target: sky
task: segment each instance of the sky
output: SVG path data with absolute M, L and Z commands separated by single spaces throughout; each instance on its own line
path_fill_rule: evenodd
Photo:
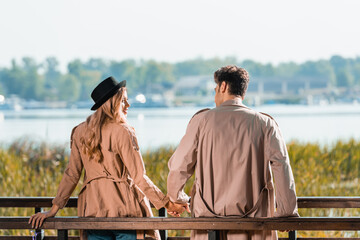
M 360 56 L 360 0 L 303 0 L 299 1 L 279 0 L 250 0 L 246 1 L 234 0 L 183 0 L 179 1 L 167 0 L 21 0 L 0 1 L 0 67 L 8 67 L 13 59 L 20 61 L 22 57 L 32 57 L 38 62 L 42 62 L 48 57 L 56 57 L 63 66 L 77 58 L 85 61 L 91 58 L 100 58 L 119 61 L 126 59 L 145 60 L 153 59 L 157 61 L 176 62 L 200 57 L 205 58 L 233 56 L 240 60 L 251 59 L 258 62 L 277 64 L 290 61 L 299 63 L 309 60 L 329 59 L 333 54 L 353 58 Z

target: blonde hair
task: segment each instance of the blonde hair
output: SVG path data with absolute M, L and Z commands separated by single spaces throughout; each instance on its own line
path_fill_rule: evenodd
M 119 123 L 126 122 L 126 119 L 121 109 L 120 109 L 124 91 L 127 89 L 123 87 L 119 89 L 117 93 L 103 104 L 91 115 L 87 118 L 86 123 L 86 127 L 84 135 L 80 139 L 82 150 L 85 154 L 89 156 L 90 160 L 94 160 L 97 162 L 103 162 L 103 155 L 101 151 L 101 139 L 102 141 L 101 130 L 103 125 L 110 122 L 115 122 Z

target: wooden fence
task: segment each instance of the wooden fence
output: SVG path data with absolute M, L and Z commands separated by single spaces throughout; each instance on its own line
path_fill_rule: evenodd
M 305 230 L 320 231 L 327 230 L 360 231 L 360 217 L 327 217 L 323 218 L 315 217 L 285 218 L 166 218 L 166 212 L 163 208 L 159 213 L 159 217 L 149 218 L 93 218 L 61 217 L 49 218 L 44 223 L 42 229 L 56 229 L 58 232 L 58 236 L 46 236 L 42 239 L 57 239 L 61 240 L 70 239 L 80 239 L 77 237 L 68 237 L 68 230 L 85 229 L 103 229 L 126 230 L 132 229 L 137 230 L 146 230 L 157 229 L 161 230 L 161 235 L 162 239 L 173 240 L 184 240 L 190 238 L 182 237 L 167 237 L 167 230 L 208 230 L 209 239 L 213 240 L 218 239 L 218 230 L 295 230 L 289 232 L 289 239 L 293 240 L 295 239 L 320 240 L 326 238 L 296 238 L 296 230 Z M 360 197 L 299 197 L 298 202 L 298 208 L 360 208 Z M 0 207 L 26 207 L 35 208 L 34 212 L 39 212 L 44 207 L 51 207 L 51 202 L 52 198 L 22 198 L 0 197 Z M 28 224 L 29 217 L 0 217 L 0 229 L 31 229 L 31 225 Z M 0 236 L 0 240 L 12 240 L 16 239 L 23 240 L 32 239 L 32 236 Z M 65 207 L 77 207 L 77 198 L 71 198 Z M 42 238 L 41 230 L 37 230 L 37 240 Z M 357 239 L 360 240 L 360 238 L 345 238 L 349 240 Z

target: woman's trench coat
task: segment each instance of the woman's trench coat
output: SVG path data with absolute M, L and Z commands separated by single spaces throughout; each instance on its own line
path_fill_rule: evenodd
M 151 209 L 148 198 L 158 210 L 161 208 L 170 200 L 153 183 L 147 176 L 142 157 L 140 153 L 135 134 L 133 128 L 126 124 L 114 123 L 109 123 L 102 126 L 101 133 L 102 137 L 101 146 L 101 150 L 104 158 L 101 164 L 94 160 L 90 160 L 88 155 L 84 154 L 83 148 L 80 140 L 86 130 L 86 123 L 83 122 L 73 129 L 71 136 L 71 152 L 69 162 L 59 186 L 57 194 L 52 203 L 63 209 L 67 202 L 78 182 L 83 168 L 85 169 L 84 182 L 78 198 L 78 217 L 149 217 L 153 215 Z M 146 233 L 160 240 L 158 231 L 148 231 Z M 86 239 L 85 230 L 81 234 L 81 239 Z

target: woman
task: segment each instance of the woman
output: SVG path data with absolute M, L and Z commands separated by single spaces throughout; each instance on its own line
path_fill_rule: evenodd
M 79 180 L 83 168 L 85 169 L 84 182 L 78 198 L 78 217 L 151 217 L 152 213 L 148 198 L 158 210 L 165 206 L 171 215 L 180 215 L 186 206 L 173 203 L 153 183 L 146 175 L 143 160 L 139 151 L 134 129 L 127 124 L 126 119 L 129 106 L 125 80 L 119 83 L 111 76 L 100 83 L 92 92 L 91 96 L 95 103 L 91 109 L 97 111 L 88 117 L 86 121 L 80 124 L 72 130 L 71 139 L 71 152 L 69 162 L 59 186 L 57 194 L 53 201 L 52 207 L 49 211 L 33 215 L 29 221 L 35 229 L 40 227 L 46 218 L 55 216 L 59 209 L 64 207 L 76 186 Z M 145 235 L 135 231 L 103 231 L 90 230 L 82 231 L 81 238 L 90 240 L 99 239 L 136 239 L 136 234 L 140 240 Z M 148 234 L 160 240 L 158 231 L 151 231 Z

